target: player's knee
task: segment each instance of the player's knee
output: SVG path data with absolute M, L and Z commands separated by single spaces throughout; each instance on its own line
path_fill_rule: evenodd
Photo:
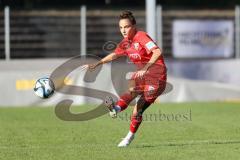
M 130 93 L 134 92 L 134 87 L 129 87 L 128 90 L 129 94 Z
M 135 117 L 142 115 L 142 110 L 137 110 L 139 111 L 133 111 L 132 116 Z

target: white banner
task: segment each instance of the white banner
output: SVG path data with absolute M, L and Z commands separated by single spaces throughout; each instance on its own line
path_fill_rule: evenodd
M 199 101 L 220 101 L 232 99 L 240 99 L 240 74 L 238 74 L 240 69 L 240 60 L 219 60 L 213 61 L 203 60 L 185 61 L 173 60 L 171 61 L 167 61 L 168 71 L 168 81 L 173 87 L 172 91 L 160 97 L 160 102 L 176 102 Z M 37 79 L 51 74 L 56 68 L 64 63 L 68 59 L 63 59 L 59 60 L 55 59 L 37 59 L 35 60 L 23 60 L 1 61 L 0 64 L 0 107 L 5 106 L 5 107 L 18 106 L 56 106 L 60 101 L 68 99 L 73 100 L 73 105 L 86 104 L 98 104 L 102 103 L 102 100 L 97 98 L 84 96 L 84 94 L 80 95 L 66 94 L 58 92 L 55 92 L 53 96 L 47 99 L 41 99 L 34 94 L 33 88 Z M 111 93 L 118 96 L 126 91 L 124 86 L 126 85 L 124 78 L 119 71 L 113 78 L 111 75 L 111 71 L 114 67 L 110 64 L 105 64 L 94 82 L 84 82 L 84 76 L 85 72 L 81 71 L 81 68 L 77 68 L 68 75 L 66 83 L 70 85 L 83 86 L 86 88 L 92 88 L 101 91 L 106 91 L 107 93 Z M 121 69 L 129 71 L 129 67 L 125 63 L 119 62 L 114 70 Z M 116 85 L 120 86 L 122 90 L 117 89 Z M 90 92 L 86 89 L 85 94 Z M 188 80 L 190 79 L 196 79 L 194 80 Z
M 173 35 L 172 39 L 173 53 L 174 57 L 182 58 L 215 57 L 233 57 L 233 44 L 234 26 L 233 21 L 229 20 L 175 20 L 173 23 Z

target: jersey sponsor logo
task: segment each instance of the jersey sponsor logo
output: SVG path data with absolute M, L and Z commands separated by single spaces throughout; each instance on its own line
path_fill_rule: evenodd
M 141 56 L 137 53 L 131 53 L 133 54 L 129 54 L 129 56 L 131 59 L 140 60 L 141 60 Z
M 155 43 L 153 41 L 149 41 L 151 42 L 146 43 L 146 46 L 148 50 L 150 50 L 155 47 L 156 47 Z

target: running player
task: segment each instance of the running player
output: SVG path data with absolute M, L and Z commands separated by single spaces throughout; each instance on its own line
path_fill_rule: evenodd
M 143 31 L 139 31 L 136 27 L 136 21 L 134 15 L 129 11 L 123 11 L 119 17 L 119 25 L 120 31 L 124 38 L 118 45 L 114 52 L 108 55 L 96 63 L 86 65 L 82 68 L 87 68 L 93 70 L 98 66 L 116 59 L 122 56 L 128 56 L 131 61 L 136 65 L 138 70 L 132 76 L 130 82 L 130 86 L 128 92 L 120 96 L 119 100 L 115 103 L 111 97 L 106 97 L 105 103 L 109 110 L 111 118 L 115 118 L 119 112 L 125 110 L 133 99 L 140 95 L 140 98 L 137 103 L 134 107 L 131 118 L 130 128 L 128 133 L 124 139 L 118 144 L 118 147 L 127 147 L 131 143 L 138 128 L 142 121 L 142 115 L 145 110 L 149 107 L 164 90 L 166 85 L 166 81 L 167 77 L 165 64 L 161 50 L 151 38 Z

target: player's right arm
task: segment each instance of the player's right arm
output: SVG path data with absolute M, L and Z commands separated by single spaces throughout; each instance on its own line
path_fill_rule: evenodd
M 126 44 L 125 40 L 122 40 L 118 45 L 114 51 L 114 52 L 109 54 L 99 61 L 97 63 L 84 65 L 82 68 L 83 69 L 90 69 L 90 71 L 95 69 L 96 67 L 105 63 L 107 63 L 116 59 L 122 56 L 126 55 L 125 49 L 124 47 L 125 45 L 123 44 Z
M 96 63 L 84 65 L 82 68 L 82 69 L 86 69 L 87 68 L 91 70 L 93 70 L 98 66 L 103 64 L 106 63 L 110 62 L 122 56 L 118 54 L 117 54 L 113 52 L 114 53 L 111 53 L 106 56 Z

